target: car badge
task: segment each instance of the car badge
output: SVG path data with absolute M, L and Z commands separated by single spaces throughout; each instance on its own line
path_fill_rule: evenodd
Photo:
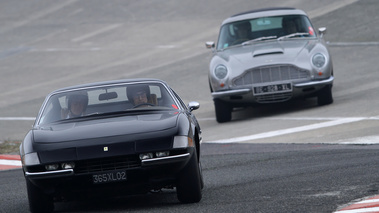
M 108 147 L 104 147 L 103 151 L 104 149 L 104 152 L 106 152 L 108 151 Z

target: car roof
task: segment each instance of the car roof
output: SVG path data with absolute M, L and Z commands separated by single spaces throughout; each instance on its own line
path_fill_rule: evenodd
M 272 16 L 287 15 L 305 15 L 307 14 L 303 11 L 299 9 L 287 7 L 274 7 L 270 8 L 265 8 L 254 10 L 244 12 L 236 14 L 226 19 L 222 22 L 222 25 L 233 22 L 238 21 L 255 18 Z
M 167 85 L 166 82 L 163 81 L 159 79 L 149 78 L 138 78 L 134 79 L 125 79 L 106 81 L 98 82 L 83 84 L 72 86 L 67 87 L 58 89 L 50 93 L 52 94 L 70 90 L 74 90 L 82 88 L 96 87 L 110 85 L 118 84 L 131 83 L 137 83 L 152 82 L 161 83 Z

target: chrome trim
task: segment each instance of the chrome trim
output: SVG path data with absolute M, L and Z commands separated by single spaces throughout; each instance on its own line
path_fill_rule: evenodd
M 226 97 L 234 95 L 243 95 L 252 92 L 252 89 L 246 88 L 245 89 L 227 90 L 228 91 L 213 92 L 212 95 L 213 98 L 217 98 Z M 331 76 L 327 79 L 318 81 L 313 81 L 302 83 L 293 84 L 293 87 L 299 88 L 304 87 L 314 86 L 321 85 L 328 85 L 333 83 L 335 77 Z
M 74 170 L 72 169 L 68 169 L 64 170 L 49 171 L 45 172 L 25 172 L 25 176 L 28 176 L 34 178 L 43 178 L 47 177 L 64 176 L 69 176 L 74 174 Z
M 333 83 L 334 79 L 334 77 L 333 76 L 329 76 L 331 77 L 325 80 L 318 81 L 314 81 L 303 83 L 294 84 L 293 86 L 298 88 L 303 87 L 313 86 L 320 85 L 327 85 Z
M 163 164 L 175 163 L 187 160 L 190 156 L 190 153 L 186 153 L 184 154 L 172 156 L 163 157 L 159 158 L 155 158 L 143 160 L 141 161 L 141 165 L 144 166 L 153 166 Z
M 241 95 L 249 93 L 253 90 L 252 89 L 246 88 L 244 89 L 230 90 L 226 91 L 214 92 L 212 92 L 212 97 L 214 98 L 218 98 L 228 96 L 237 95 Z

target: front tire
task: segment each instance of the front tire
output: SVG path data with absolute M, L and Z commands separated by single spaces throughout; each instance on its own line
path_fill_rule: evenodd
M 200 201 L 202 197 L 202 173 L 201 173 L 196 152 L 196 149 L 188 163 L 183 170 L 179 175 L 177 182 L 176 188 L 177 192 L 177 196 L 179 201 L 185 203 L 195 203 Z
M 328 85 L 319 91 L 317 98 L 318 96 L 318 105 L 320 106 L 327 105 L 333 103 L 332 89 L 332 85 Z
M 54 208 L 54 205 L 52 197 L 47 195 L 43 193 L 41 189 L 36 186 L 27 179 L 26 180 L 27 192 L 28 196 L 30 211 L 33 213 L 42 213 L 53 212 Z
M 232 109 L 233 109 L 231 105 L 219 99 L 214 99 L 215 110 L 216 118 L 217 122 L 221 123 L 230 121 L 232 117 Z

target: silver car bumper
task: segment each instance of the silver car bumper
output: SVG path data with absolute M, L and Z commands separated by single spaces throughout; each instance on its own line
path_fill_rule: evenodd
M 244 88 L 242 89 L 230 90 L 214 92 L 211 93 L 213 98 L 220 98 L 232 96 L 238 96 L 247 94 L 252 93 L 252 88 Z M 303 83 L 299 83 L 293 84 L 293 87 L 296 88 L 304 88 L 308 87 L 317 86 L 329 85 L 333 83 L 335 77 L 331 76 L 327 79 L 318 81 L 312 81 Z
M 251 89 L 238 89 L 236 90 L 231 90 L 216 92 L 212 92 L 212 97 L 214 98 L 218 98 L 230 96 L 237 95 L 243 95 L 251 92 L 253 90 Z
M 330 78 L 324 80 L 318 81 L 314 81 L 303 83 L 294 84 L 293 86 L 297 88 L 309 87 L 312 86 L 329 85 L 333 83 L 334 79 L 333 75 L 332 77 L 331 75 Z

